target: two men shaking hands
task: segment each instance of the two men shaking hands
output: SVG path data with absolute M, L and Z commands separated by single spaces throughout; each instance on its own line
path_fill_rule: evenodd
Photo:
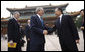
M 70 18 L 72 17 L 68 15 L 64 15 L 62 9 L 61 8 L 57 8 L 55 9 L 55 13 L 57 20 L 56 18 L 55 24 L 52 29 L 51 27 L 50 29 L 48 28 L 46 29 L 45 27 L 42 19 L 41 16 L 43 16 L 44 12 L 44 9 L 41 7 L 40 7 L 36 9 L 36 13 L 38 14 L 32 16 L 31 19 L 31 24 L 32 34 L 30 35 L 31 37 L 30 46 L 30 50 L 33 51 L 38 51 L 36 50 L 40 51 L 44 51 L 45 37 L 43 36 L 53 32 L 57 30 L 58 32 L 58 34 L 59 38 L 62 51 L 78 51 L 78 49 L 76 43 L 79 42 L 79 38 L 77 29 L 72 18 Z

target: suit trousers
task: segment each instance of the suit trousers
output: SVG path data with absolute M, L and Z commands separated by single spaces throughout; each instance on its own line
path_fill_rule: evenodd
M 39 44 L 41 45 L 32 45 L 30 49 L 30 51 L 44 51 L 44 44 Z

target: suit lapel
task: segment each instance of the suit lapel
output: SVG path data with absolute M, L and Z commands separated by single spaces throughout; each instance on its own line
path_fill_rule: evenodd
M 29 30 L 30 28 L 29 24 L 28 26 L 27 24 L 28 28 Z
M 60 28 L 59 19 L 57 19 L 56 22 L 56 27 L 59 28 Z
M 19 25 L 17 21 L 16 21 L 13 17 L 16 28 L 19 28 L 20 25 Z
M 61 26 L 63 26 L 64 19 L 64 15 L 63 14 L 61 22 Z
M 37 20 L 38 24 L 42 26 L 42 23 L 38 16 L 36 14 L 38 21 Z

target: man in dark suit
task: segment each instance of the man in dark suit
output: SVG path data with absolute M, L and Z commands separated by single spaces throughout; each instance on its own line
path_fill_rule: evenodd
M 78 49 L 76 43 L 79 43 L 79 39 L 78 32 L 72 19 L 71 16 L 67 15 L 63 15 L 62 9 L 60 8 L 56 8 L 55 11 L 55 13 L 58 17 L 55 23 L 55 25 L 52 29 L 48 30 L 48 33 L 50 33 L 56 30 L 57 28 L 59 38 L 62 51 L 78 51 Z
M 26 50 L 29 51 L 30 51 L 30 36 L 31 32 L 30 28 L 31 30 L 30 25 L 30 20 L 28 20 L 27 23 L 28 23 L 25 28 L 25 33 L 27 42 L 27 46 Z
M 12 19 L 9 19 L 8 24 L 8 42 L 10 42 L 15 43 L 13 42 L 17 43 L 16 48 L 9 48 L 8 46 L 8 51 L 21 51 L 20 39 L 21 39 L 20 31 L 20 27 L 17 21 L 20 16 L 19 12 L 14 12 L 13 17 Z
M 30 39 L 31 37 L 30 42 L 30 51 L 44 51 L 45 37 L 43 36 L 47 34 L 47 30 L 46 30 L 45 26 L 41 17 L 43 15 L 44 11 L 42 7 L 38 7 L 36 10 L 36 13 L 38 14 L 31 16 L 31 26 L 30 24 L 31 28 L 31 32 Z
M 79 12 L 81 12 L 81 15 L 83 19 L 82 21 L 82 25 L 80 29 L 83 31 L 83 38 L 84 36 L 84 9 L 83 9 Z

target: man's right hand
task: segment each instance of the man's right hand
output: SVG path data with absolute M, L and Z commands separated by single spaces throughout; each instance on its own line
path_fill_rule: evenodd
M 48 31 L 47 30 L 43 30 L 43 34 L 46 35 L 48 34 Z
M 79 41 L 81 40 L 76 40 L 76 43 L 79 44 L 81 43 Z

